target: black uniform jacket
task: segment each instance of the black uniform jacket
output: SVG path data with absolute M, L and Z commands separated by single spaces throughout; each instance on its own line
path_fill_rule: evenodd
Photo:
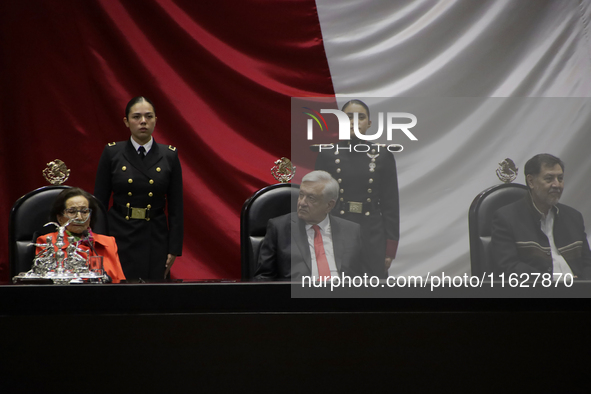
M 291 213 L 269 220 L 259 256 L 259 265 L 254 279 L 261 280 L 277 279 L 282 280 L 300 280 L 302 276 L 310 276 L 312 271 L 310 249 L 305 229 L 305 222 L 297 217 L 297 213 Z M 331 227 L 335 261 L 339 272 L 349 276 L 362 275 L 362 244 L 359 225 L 348 221 L 330 216 Z
M 491 257 L 494 266 L 498 267 L 499 272 L 510 273 L 553 273 L 553 265 L 550 245 L 547 237 L 541 229 L 541 215 L 533 205 L 531 195 L 527 193 L 525 198 L 501 208 L 494 214 L 492 225 Z M 581 279 L 591 279 L 591 253 L 585 232 L 583 218 L 580 212 L 568 206 L 559 203 L 553 209 L 555 214 L 553 232 L 554 240 L 558 251 L 564 258 L 569 265 L 574 275 Z
M 352 221 L 361 225 L 362 237 L 367 249 L 368 257 L 368 274 L 385 277 L 384 261 L 386 256 L 386 240 L 399 241 L 399 199 L 397 173 L 395 160 L 393 154 L 382 145 L 379 149 L 371 145 L 370 152 L 355 152 L 351 145 L 369 142 L 354 139 L 349 143 L 339 143 L 340 150 L 335 148 L 328 150 L 323 148 L 317 157 L 315 169 L 329 172 L 339 183 L 339 200 L 332 212 L 333 215 Z
M 154 142 L 149 152 L 142 160 L 129 140 L 106 145 L 100 160 L 96 176 L 94 194 L 107 208 L 112 193 L 113 203 L 108 213 L 110 235 L 115 236 L 118 246 L 121 263 L 127 278 L 162 279 L 164 273 L 167 254 L 181 255 L 183 240 L 183 191 L 181 166 L 176 148 Z M 131 218 L 131 212 L 128 208 L 128 203 L 130 208 L 149 208 L 147 214 L 150 220 Z M 164 212 L 168 212 L 168 220 Z

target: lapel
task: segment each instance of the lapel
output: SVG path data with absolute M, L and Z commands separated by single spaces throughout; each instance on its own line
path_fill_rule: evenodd
M 343 240 L 342 228 L 339 225 L 337 221 L 333 220 L 332 216 L 329 213 L 329 218 L 331 226 L 332 238 L 333 247 L 334 251 L 335 262 L 337 269 L 339 273 L 343 272 L 342 269 L 342 263 L 345 257 L 344 253 L 345 253 L 343 246 L 341 243 Z
M 146 170 L 149 169 L 155 165 L 162 157 L 159 146 L 154 140 L 152 146 L 150 150 L 147 154 L 143 161 L 144 167 L 145 165 Z
M 143 174 L 148 177 L 150 177 L 148 170 L 159 161 L 162 157 L 158 144 L 154 140 L 152 147 L 148 153 L 143 160 L 139 156 L 133 145 L 130 140 L 128 140 L 123 155 L 129 162 L 133 166 Z
M 295 244 L 295 246 L 299 251 L 306 265 L 311 273 L 311 259 L 310 250 L 307 239 L 307 235 L 305 229 L 305 222 L 299 219 L 296 212 L 291 214 L 291 231 L 293 244 Z M 294 250 L 292 250 L 292 257 L 296 254 Z

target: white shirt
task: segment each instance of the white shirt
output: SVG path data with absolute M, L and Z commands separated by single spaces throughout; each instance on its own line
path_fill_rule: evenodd
M 554 241 L 553 232 L 554 217 L 555 217 L 554 211 L 551 207 L 547 215 L 542 214 L 542 218 L 540 220 L 542 233 L 543 232 L 548 238 L 551 250 L 552 259 L 553 263 L 553 273 L 555 274 L 562 273 L 563 275 L 568 273 L 572 275 L 572 271 L 570 267 L 562 255 L 558 251 Z
M 150 138 L 150 141 L 143 145 L 138 144 L 133 138 L 130 138 L 131 141 L 137 153 L 140 146 L 143 146 L 145 150 L 145 151 L 144 155 L 148 155 L 147 154 L 150 150 L 153 144 L 153 138 Z
M 328 214 L 324 220 L 319 223 L 318 224 L 322 236 L 325 253 L 331 274 L 331 276 L 338 276 L 339 274 L 336 265 L 334 255 L 334 249 L 332 239 L 332 232 Z M 319 275 L 314 246 L 314 240 L 315 232 L 311 224 L 306 224 L 305 226 L 311 257 L 312 277 L 318 277 Z

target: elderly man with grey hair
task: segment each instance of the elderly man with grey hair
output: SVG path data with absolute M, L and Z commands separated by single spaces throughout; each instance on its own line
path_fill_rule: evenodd
M 568 206 L 558 203 L 564 189 L 564 163 L 558 158 L 549 154 L 537 154 L 525 164 L 524 171 L 529 192 L 520 200 L 499 209 L 494 215 L 492 225 L 491 257 L 499 272 L 518 275 L 522 279 L 526 279 L 528 274 L 546 274 L 557 280 L 571 274 L 573 278 L 591 279 L 591 252 L 585 232 L 583 218 L 580 212 Z
M 258 268 L 254 278 L 261 280 L 300 280 L 303 275 L 318 278 L 346 275 L 351 276 L 362 274 L 364 265 L 360 229 L 358 224 L 342 219 L 334 217 L 329 214 L 338 199 L 338 182 L 326 171 L 313 171 L 303 177 L 297 204 L 297 211 L 269 220 L 265 237 L 261 247 Z

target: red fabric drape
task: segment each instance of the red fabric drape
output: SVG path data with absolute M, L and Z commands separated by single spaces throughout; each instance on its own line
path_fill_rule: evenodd
M 1 210 L 0 215 L 0 267 L 3 280 L 8 278 L 8 219 L 11 206 L 21 195 L 46 184 L 41 173 L 46 164 L 56 158 L 63 160 L 73 172 L 66 184 L 92 191 L 99 157 L 106 143 L 130 138 L 122 120 L 126 103 L 132 96 L 145 95 L 155 103 L 158 121 L 154 136 L 156 141 L 178 147 L 184 175 L 185 221 L 185 243 L 183 255 L 173 267 L 173 278 L 236 278 L 240 277 L 239 216 L 243 202 L 257 189 L 275 182 L 269 171 L 277 157 L 290 156 L 290 96 L 334 96 L 333 88 L 323 46 L 314 0 L 274 1 L 253 0 L 204 2 L 189 0 L 144 0 L 140 1 L 92 0 L 15 0 L 0 2 L 0 82 L 2 102 L 0 113 Z

